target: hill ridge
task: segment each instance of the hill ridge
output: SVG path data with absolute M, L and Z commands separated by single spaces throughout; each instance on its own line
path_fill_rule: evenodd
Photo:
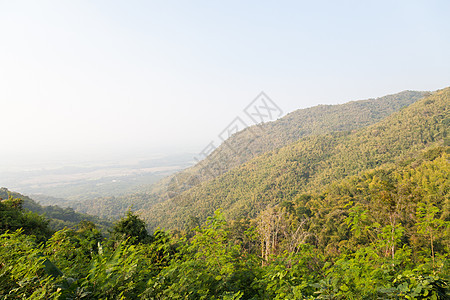
M 404 109 L 397 112 L 377 123 L 353 132 L 337 132 L 321 135 L 309 136 L 282 148 L 261 155 L 229 172 L 182 193 L 171 200 L 163 202 L 147 209 L 142 209 L 141 213 L 145 216 L 151 227 L 160 226 L 173 228 L 180 224 L 191 215 L 198 217 L 202 220 L 216 209 L 222 207 L 226 213 L 233 217 L 254 216 L 266 206 L 268 202 L 275 203 L 295 196 L 302 190 L 314 188 L 362 171 L 374 168 L 388 162 L 397 162 L 432 144 L 441 144 L 445 134 L 445 121 L 448 117 L 450 87 L 436 92 Z M 247 186 L 252 187 L 251 192 L 246 192 Z

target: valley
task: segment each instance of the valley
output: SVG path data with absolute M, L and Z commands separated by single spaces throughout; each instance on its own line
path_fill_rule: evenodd
M 449 296 L 450 186 L 450 149 L 449 144 L 450 114 L 450 87 L 432 92 L 404 92 L 379 98 L 326 107 L 320 106 L 296 111 L 276 121 L 248 128 L 234 135 L 203 161 L 193 166 L 187 155 L 142 162 L 132 165 L 110 165 L 30 171 L 18 183 L 20 188 L 40 193 L 29 197 L 4 188 L 0 192 L 0 234 L 2 264 L 19 266 L 0 271 L 0 297 L 7 290 L 22 292 L 26 288 L 56 299 L 116 297 L 151 299 L 187 298 L 230 299 L 303 299 L 396 298 L 405 296 L 409 299 L 445 299 Z M 19 277 L 32 278 L 37 271 L 41 285 L 37 286 L 31 279 L 25 284 L 17 282 Z M 15 254 L 35 263 L 30 270 Z M 260 133 L 248 138 L 248 131 Z M 206 172 L 205 168 L 214 168 L 214 172 Z

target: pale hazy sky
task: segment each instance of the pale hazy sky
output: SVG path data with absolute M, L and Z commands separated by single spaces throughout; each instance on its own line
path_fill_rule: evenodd
M 298 108 L 381 96 L 405 90 L 434 90 L 450 85 L 450 1 L 169 1 L 60 1 L 41 1 L 0 0 L 0 165 L 43 161 L 45 157 L 94 159 L 139 152 L 149 154 L 171 148 L 174 152 L 201 151 L 261 91 L 265 91 L 286 113 Z

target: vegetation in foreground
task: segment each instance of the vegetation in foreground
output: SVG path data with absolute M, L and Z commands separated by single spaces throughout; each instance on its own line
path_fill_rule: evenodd
M 450 298 L 449 277 L 450 271 L 449 250 L 450 246 L 449 157 L 444 147 L 436 147 L 422 153 L 421 157 L 400 165 L 390 165 L 372 169 L 326 186 L 319 192 L 301 195 L 293 201 L 285 201 L 276 206 L 269 206 L 254 219 L 226 220 L 219 211 L 200 226 L 194 217 L 186 231 L 165 232 L 158 230 L 149 235 L 143 221 L 131 212 L 115 224 L 108 238 L 103 238 L 93 223 L 84 221 L 75 229 L 65 229 L 52 233 L 43 217 L 21 210 L 21 200 L 10 197 L 0 203 L 0 298 L 5 299 L 446 299 Z

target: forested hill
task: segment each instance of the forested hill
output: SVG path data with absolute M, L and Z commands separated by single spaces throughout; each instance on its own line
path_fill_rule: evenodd
M 276 121 L 251 127 L 235 134 L 227 140 L 227 145 L 232 145 L 233 151 L 228 146 L 222 145 L 200 164 L 165 178 L 156 183 L 143 186 L 135 193 L 98 198 L 92 200 L 72 202 L 71 206 L 77 211 L 106 218 L 117 219 L 124 215 L 131 206 L 133 210 L 148 209 L 153 205 L 171 198 L 192 187 L 217 175 L 222 174 L 261 154 L 277 149 L 292 143 L 306 136 L 333 132 L 354 130 L 372 124 L 429 94 L 429 92 L 409 91 L 403 92 L 374 99 L 354 101 L 338 105 L 321 105 L 310 108 L 297 110 Z
M 390 163 L 401 164 L 420 156 L 422 149 L 442 145 L 449 125 L 450 88 L 446 88 L 424 98 L 375 124 L 353 132 L 335 132 L 327 134 L 304 137 L 297 142 L 279 149 L 268 152 L 214 179 L 194 187 L 183 193 L 141 212 L 152 227 L 158 226 L 172 228 L 182 227 L 188 219 L 197 218 L 201 221 L 212 214 L 217 208 L 222 208 L 225 215 L 233 219 L 244 217 L 254 217 L 269 205 L 293 200 L 306 191 L 315 191 L 334 181 Z
M 171 197 L 199 183 L 225 173 L 255 157 L 267 152 L 283 147 L 297 141 L 302 137 L 340 131 L 349 131 L 373 124 L 395 112 L 413 103 L 429 94 L 429 92 L 411 91 L 404 91 L 399 93 L 374 99 L 354 101 L 338 105 L 321 105 L 309 108 L 297 110 L 276 121 L 252 126 L 237 133 L 232 136 L 203 161 L 195 166 L 183 171 L 172 177 L 172 182 L 167 183 L 169 192 L 167 196 Z
M 16 192 L 12 192 L 5 188 L 0 188 L 0 199 L 7 200 L 10 196 L 16 199 L 21 199 L 23 209 L 40 215 L 44 215 L 49 221 L 49 225 L 52 230 L 60 230 L 66 227 L 74 227 L 82 221 L 89 221 L 95 223 L 104 233 L 112 224 L 112 222 L 90 215 L 76 212 L 71 208 L 62 208 L 56 205 L 48 206 L 43 206 L 38 203 L 29 197 Z
M 81 222 L 78 227 L 51 232 L 44 217 L 22 210 L 23 201 L 3 190 L 9 198 L 0 202 L 0 299 L 244 299 L 450 299 L 450 147 L 444 143 L 448 140 L 450 91 L 448 87 L 371 126 L 350 132 L 338 132 L 305 137 L 292 144 L 257 157 L 219 177 L 204 183 L 160 205 L 157 210 L 147 212 L 147 222 L 172 228 L 185 226 L 184 230 L 147 232 L 145 221 L 131 211 L 113 225 L 108 237 L 102 237 L 95 225 L 89 222 Z M 221 206 L 222 211 L 211 212 Z

